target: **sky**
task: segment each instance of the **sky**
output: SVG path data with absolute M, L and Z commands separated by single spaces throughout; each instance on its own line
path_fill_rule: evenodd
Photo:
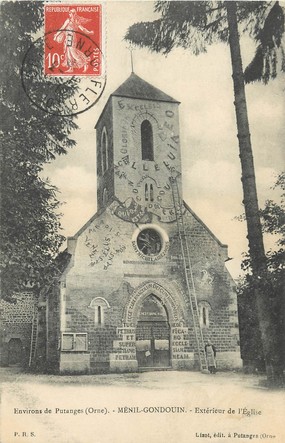
M 234 278 L 239 277 L 242 254 L 247 251 L 246 224 L 235 219 L 244 212 L 242 201 L 241 171 L 238 151 L 229 47 L 223 43 L 210 46 L 206 54 L 195 56 L 180 48 L 174 50 L 166 57 L 160 54 L 154 54 L 145 49 L 137 49 L 133 51 L 134 70 L 136 74 L 179 101 L 180 132 L 183 168 L 183 198 L 219 239 L 223 243 L 228 245 L 231 260 L 227 262 L 227 267 Z M 77 146 L 45 167 L 43 177 L 49 177 L 52 183 L 60 189 L 59 200 L 65 204 L 61 205 L 63 234 L 72 237 L 96 211 L 96 135 L 94 127 L 110 94 L 127 79 L 131 72 L 130 52 L 123 38 L 129 26 L 136 22 L 152 20 L 158 17 L 153 12 L 153 3 L 149 1 L 108 1 L 106 5 L 105 29 L 106 39 L 105 57 L 107 74 L 107 81 L 105 91 L 94 107 L 79 116 L 77 122 L 80 128 L 71 135 L 77 142 Z M 278 199 L 280 193 L 271 189 L 285 164 L 285 106 L 284 95 L 285 85 L 284 75 L 265 86 L 259 82 L 246 86 L 247 101 L 257 183 L 259 204 L 262 208 L 267 198 Z M 245 67 L 254 53 L 254 43 L 246 38 L 242 38 L 241 42 L 243 63 Z M 273 247 L 275 239 L 269 237 L 265 239 L 267 249 Z

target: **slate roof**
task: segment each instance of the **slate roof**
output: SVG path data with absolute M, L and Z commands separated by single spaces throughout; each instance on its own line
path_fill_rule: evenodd
M 111 95 L 114 96 L 126 97 L 133 98 L 146 99 L 154 101 L 162 101 L 167 102 L 178 103 L 180 102 L 171 97 L 149 83 L 142 79 L 134 73 L 131 74 L 124 83 L 115 90 Z

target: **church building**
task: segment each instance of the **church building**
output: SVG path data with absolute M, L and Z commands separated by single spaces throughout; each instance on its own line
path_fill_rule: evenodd
M 37 345 L 34 358 L 43 360 L 49 369 L 63 373 L 129 372 L 153 368 L 183 370 L 199 369 L 199 355 L 197 341 L 197 327 L 203 340 L 202 347 L 209 338 L 217 349 L 217 367 L 221 369 L 241 367 L 236 291 L 234 283 L 225 266 L 228 256 L 227 246 L 221 243 L 184 201 L 180 207 L 182 213 L 179 227 L 176 197 L 182 201 L 181 157 L 178 112 L 179 102 L 132 73 L 126 81 L 111 94 L 96 124 L 97 170 L 97 196 L 98 212 L 72 237 L 68 238 L 66 255 L 68 259 L 57 284 L 49 290 L 47 300 L 40 300 Z M 193 299 L 197 305 L 198 326 L 193 315 Z M 187 258 L 180 243 L 187 242 Z

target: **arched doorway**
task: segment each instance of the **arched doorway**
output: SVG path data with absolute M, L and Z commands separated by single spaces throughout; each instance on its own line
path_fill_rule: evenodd
M 170 367 L 170 329 L 167 311 L 159 298 L 152 293 L 143 300 L 139 313 L 136 329 L 136 354 L 139 367 Z
M 23 348 L 22 341 L 18 338 L 11 338 L 8 344 L 8 364 L 9 366 L 16 365 L 20 365 L 22 362 L 22 356 Z

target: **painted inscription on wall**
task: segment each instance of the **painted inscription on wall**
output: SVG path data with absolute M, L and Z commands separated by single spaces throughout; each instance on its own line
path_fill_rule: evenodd
M 189 332 L 187 327 L 176 327 L 171 329 L 171 333 L 172 353 L 172 359 L 178 359 L 183 360 L 192 358 L 192 354 L 189 350 L 190 343 L 189 338 Z
M 114 212 L 115 215 L 125 221 L 133 223 L 150 223 L 152 219 L 151 213 L 147 211 L 147 208 L 142 206 L 136 202 L 133 198 L 128 198 L 125 202 L 118 205 Z
M 135 332 L 135 328 L 131 327 L 117 327 L 117 340 L 113 340 L 113 348 L 114 352 L 110 356 L 110 360 L 136 360 L 136 353 Z
M 137 242 L 138 241 L 134 240 L 133 239 L 132 244 L 135 250 L 139 257 L 146 261 L 151 262 L 157 261 L 158 260 L 165 256 L 167 254 L 169 247 L 169 242 L 164 242 L 163 247 L 160 252 L 156 255 L 146 255 L 142 253 L 138 247 Z
M 88 248 L 90 261 L 89 266 L 99 266 L 104 270 L 106 270 L 113 265 L 114 259 L 125 251 L 126 247 L 117 226 L 110 217 L 107 221 L 103 219 L 94 222 L 86 231 L 84 241 L 86 247 Z
M 149 291 L 153 291 L 155 295 L 159 297 L 161 304 L 167 308 L 167 305 L 170 306 L 174 321 L 179 323 L 181 320 L 178 315 L 176 303 L 170 293 L 165 290 L 162 286 L 154 282 L 149 282 L 144 284 L 141 288 L 134 292 L 130 301 L 127 307 L 126 314 L 126 321 L 129 323 L 136 322 L 137 319 L 135 318 L 138 314 L 138 302 L 141 296 Z
M 143 103 L 139 101 L 119 99 L 116 108 L 120 123 L 118 130 L 118 137 L 119 145 L 116 151 L 114 166 L 117 194 L 120 200 L 123 201 L 122 195 L 130 194 L 138 204 L 160 217 L 163 222 L 170 222 L 175 220 L 175 214 L 169 177 L 174 175 L 181 176 L 180 153 L 177 116 L 174 109 L 164 103 L 150 102 Z M 142 156 L 142 143 L 141 126 L 146 120 L 151 124 L 153 140 L 153 153 L 149 158 Z M 126 184 L 127 188 L 119 186 L 120 182 Z

